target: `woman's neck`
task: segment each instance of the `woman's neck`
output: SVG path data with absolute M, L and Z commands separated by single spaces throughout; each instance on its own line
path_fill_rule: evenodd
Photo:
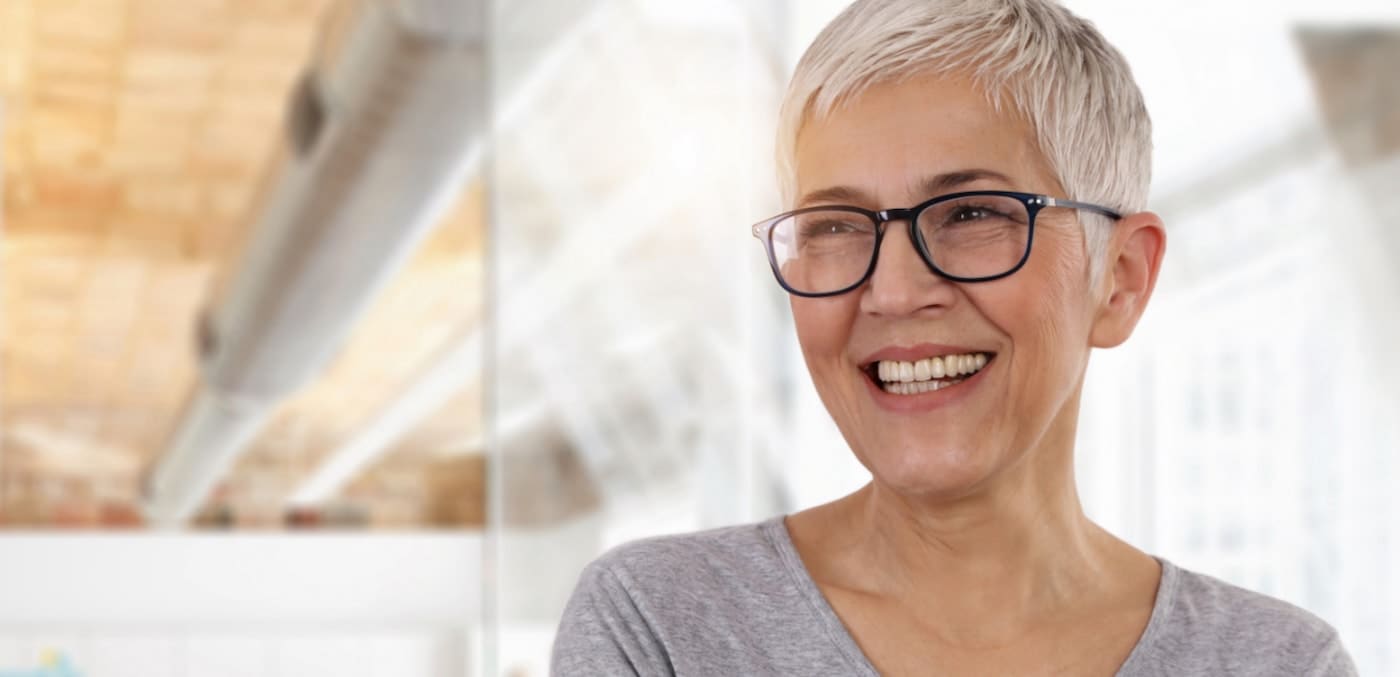
M 1073 482 L 1071 462 L 1042 456 L 1009 470 L 992 488 L 952 500 L 917 499 L 899 495 L 876 482 L 820 510 L 827 529 L 812 544 L 817 551 L 819 575 L 836 585 L 907 605 L 912 613 L 929 610 L 923 621 L 950 642 L 973 645 L 1007 641 L 1031 628 L 1077 615 L 1130 583 L 1124 579 L 1131 573 L 1140 576 L 1147 557 L 1096 526 L 1084 515 Z

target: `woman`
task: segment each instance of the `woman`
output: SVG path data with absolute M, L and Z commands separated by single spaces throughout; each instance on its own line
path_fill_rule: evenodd
M 779 128 L 779 163 L 789 212 L 756 224 L 779 283 L 788 291 L 802 352 L 819 395 L 873 481 L 850 497 L 762 524 L 638 542 L 612 551 L 586 569 L 561 624 L 553 655 L 554 674 L 814 675 L 1043 674 L 1108 675 L 1298 674 L 1347 675 L 1356 673 L 1333 628 L 1303 610 L 1154 559 L 1086 519 L 1074 486 L 1073 447 L 1079 396 L 1091 347 L 1113 347 L 1128 338 L 1151 296 L 1165 247 L 1164 226 L 1145 206 L 1150 168 L 1150 122 L 1125 60 L 1087 23 L 1045 0 L 861 0 L 833 21 L 803 56 L 787 92 Z

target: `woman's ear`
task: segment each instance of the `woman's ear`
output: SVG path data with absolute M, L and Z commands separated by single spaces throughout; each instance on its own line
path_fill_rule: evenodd
M 1106 348 L 1117 346 L 1129 337 L 1145 309 L 1154 289 L 1166 244 L 1166 233 L 1160 217 L 1150 212 L 1140 212 L 1122 218 L 1113 225 L 1114 231 L 1109 243 L 1097 309 L 1090 337 L 1092 347 Z

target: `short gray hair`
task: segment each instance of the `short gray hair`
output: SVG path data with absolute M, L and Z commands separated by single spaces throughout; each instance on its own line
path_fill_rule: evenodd
M 777 160 L 785 204 L 796 200 L 796 144 L 803 125 L 852 100 L 873 85 L 924 74 L 969 76 L 999 110 L 1007 103 L 1030 124 L 1041 151 L 1070 199 L 1097 202 L 1126 214 L 1145 209 L 1151 174 L 1151 123 L 1142 96 L 1122 55 L 1088 22 L 1051 0 L 857 0 L 825 27 L 800 60 L 786 92 L 779 117 Z M 1093 278 L 1097 279 L 1109 229 L 1085 218 Z

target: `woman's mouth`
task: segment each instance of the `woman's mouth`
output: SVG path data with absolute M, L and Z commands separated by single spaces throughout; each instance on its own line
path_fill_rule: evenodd
M 915 395 L 938 390 L 957 384 L 981 370 L 995 357 L 995 353 L 977 353 L 953 354 L 926 358 L 914 361 L 884 360 L 870 363 L 865 369 L 867 374 L 884 392 L 899 395 Z

